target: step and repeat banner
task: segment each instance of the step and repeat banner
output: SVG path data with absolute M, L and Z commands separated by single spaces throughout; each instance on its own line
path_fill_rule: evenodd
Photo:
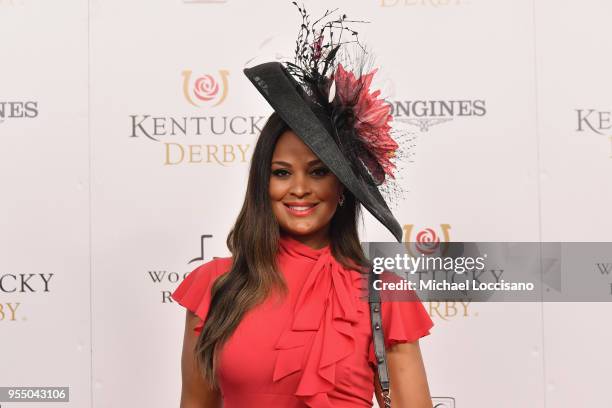
M 0 387 L 69 387 L 69 407 L 177 407 L 180 396 L 180 358 L 185 312 L 169 295 L 189 272 L 215 256 L 229 256 L 225 240 L 242 204 L 250 158 L 259 132 L 272 110 L 243 74 L 242 69 L 266 61 L 292 57 L 301 17 L 289 0 L 130 0 L 0 0 L 0 301 Z M 304 3 L 314 18 L 335 7 L 357 21 L 360 41 L 373 50 L 379 70 L 374 84 L 392 106 L 395 124 L 411 131 L 414 147 L 401 181 L 406 194 L 393 210 L 404 229 L 404 241 L 608 242 L 612 237 L 612 59 L 611 1 L 496 0 L 310 0 Z M 612 328 L 607 324 L 612 308 L 608 302 L 541 303 L 537 302 L 480 303 L 424 301 L 436 326 L 420 341 L 435 407 L 442 408 L 612 406 L 608 390 Z M 367 213 L 360 234 L 364 241 L 393 241 L 393 237 Z M 603 286 L 612 284 L 612 255 L 580 273 L 601 274 Z M 39 407 L 41 402 L 0 402 L 1 407 Z

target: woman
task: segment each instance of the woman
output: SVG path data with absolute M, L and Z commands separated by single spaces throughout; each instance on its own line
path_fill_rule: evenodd
M 322 99 L 313 100 L 313 88 L 307 93 L 279 63 L 270 63 L 244 70 L 247 76 L 275 110 L 262 130 L 253 153 L 244 203 L 226 242 L 233 256 L 212 260 L 195 269 L 173 293 L 172 298 L 187 308 L 182 356 L 182 384 L 181 407 L 289 407 L 344 408 L 371 407 L 374 392 L 380 405 L 384 407 L 376 374 L 378 365 L 373 349 L 369 304 L 362 294 L 370 265 L 361 248 L 357 227 L 361 203 L 401 240 L 401 230 L 373 183 L 390 170 L 387 156 L 381 157 L 364 136 L 367 122 L 357 107 L 368 96 L 373 103 L 366 74 L 361 83 L 351 83 L 340 65 L 332 77 L 320 76 L 317 83 Z M 433 324 L 420 302 L 382 302 L 383 331 L 394 407 L 432 407 L 418 339 L 428 334 Z M 368 136 L 376 135 L 379 142 L 385 140 L 389 115 L 385 114 L 384 126 L 370 124 Z M 311 48 L 315 63 L 322 58 L 319 39 Z M 337 95 L 332 95 L 329 79 L 336 80 Z M 347 99 L 349 89 L 358 93 Z

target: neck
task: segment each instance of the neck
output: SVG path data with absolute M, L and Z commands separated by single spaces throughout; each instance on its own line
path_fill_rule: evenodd
M 289 232 L 281 232 L 281 234 L 286 235 L 297 241 L 314 249 L 320 249 L 330 244 L 329 234 L 328 234 L 327 230 L 305 235 L 294 234 Z

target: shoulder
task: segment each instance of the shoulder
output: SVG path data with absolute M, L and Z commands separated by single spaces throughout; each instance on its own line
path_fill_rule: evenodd
M 189 273 L 188 277 L 191 276 L 191 279 L 199 281 L 209 281 L 214 280 L 221 275 L 227 272 L 231 269 L 232 261 L 232 257 L 214 257 L 213 259 L 200 265 L 194 269 Z
M 212 261 L 209 261 L 215 263 L 217 271 L 221 274 L 228 272 L 230 270 L 233 263 L 233 258 L 231 257 L 214 257 Z
M 211 260 L 200 265 L 188 273 L 172 295 L 175 300 L 187 297 L 199 298 L 210 293 L 210 289 L 217 278 L 230 270 L 232 263 L 232 257 L 216 257 Z
M 171 295 L 171 298 L 197 315 L 203 320 L 207 314 L 213 285 L 217 278 L 230 270 L 233 258 L 227 257 L 225 258 L 215 258 L 197 267 L 187 275 Z

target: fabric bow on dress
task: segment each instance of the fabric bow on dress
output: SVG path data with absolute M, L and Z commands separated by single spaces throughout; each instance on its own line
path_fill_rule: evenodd
M 308 275 L 298 296 L 290 326 L 280 337 L 275 348 L 279 350 L 273 373 L 274 382 L 298 371 L 302 372 L 295 395 L 311 407 L 322 408 L 332 408 L 327 392 L 335 389 L 336 364 L 356 351 L 353 325 L 357 323 L 364 312 L 363 307 L 359 303 L 359 285 L 362 278 L 358 272 L 345 269 L 333 256 L 329 246 L 319 249 L 313 249 L 291 239 L 281 239 L 280 244 L 284 250 L 308 257 L 316 261 L 311 271 Z

